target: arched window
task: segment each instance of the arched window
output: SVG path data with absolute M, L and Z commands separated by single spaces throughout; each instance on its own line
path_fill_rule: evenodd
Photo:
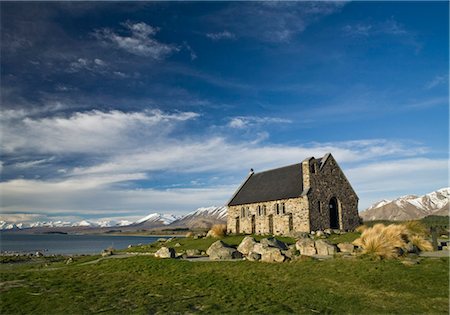
M 257 207 L 257 215 L 260 216 L 261 216 L 261 207 L 259 204 Z
M 278 216 L 279 214 L 279 212 L 280 208 L 278 203 L 277 202 L 274 206 L 275 210 L 275 212 Z
M 249 216 L 250 216 L 250 212 L 249 207 L 246 207 L 246 215 Z
M 281 203 L 281 212 L 280 210 L 281 214 L 285 214 L 285 203 Z
M 241 218 L 244 218 L 245 216 L 245 209 L 243 206 L 241 209 Z
M 310 166 L 310 172 L 313 174 L 317 173 L 316 172 L 316 167 L 315 163 L 312 163 Z
M 263 205 L 262 208 L 262 215 L 264 215 L 265 217 L 266 213 L 266 205 Z

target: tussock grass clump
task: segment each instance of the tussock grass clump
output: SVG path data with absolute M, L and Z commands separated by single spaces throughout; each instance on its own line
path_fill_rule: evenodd
M 407 229 L 411 235 L 415 235 L 419 236 L 424 237 L 427 235 L 427 230 L 425 226 L 419 221 L 408 221 L 403 224 Z
M 356 232 L 361 233 L 365 231 L 368 227 L 365 225 L 362 225 L 358 226 L 355 230 Z
M 427 240 L 426 241 L 423 237 L 416 235 L 412 235 L 410 238 L 411 243 L 415 246 L 421 251 L 431 251 L 433 250 L 433 246 L 431 242 Z
M 227 227 L 225 224 L 214 224 L 207 234 L 207 236 L 215 238 L 220 238 L 225 236 L 226 235 Z
M 362 248 L 362 253 L 384 259 L 395 258 L 402 254 L 407 252 L 408 244 L 416 246 L 420 251 L 428 251 L 432 250 L 432 246 L 430 242 L 425 239 L 426 233 L 426 229 L 419 221 L 410 221 L 403 224 L 393 224 L 386 226 L 382 224 L 376 224 L 371 228 L 367 228 L 362 232 L 361 237 L 355 240 L 353 244 Z
M 190 238 L 188 237 L 193 237 L 194 235 L 194 233 L 190 231 L 191 232 L 187 232 L 185 236 L 185 237 Z
M 407 236 L 407 230 L 404 226 L 398 225 L 393 225 L 385 226 L 382 224 L 375 224 L 372 228 L 368 228 L 362 233 L 361 237 L 355 240 L 353 244 L 362 248 L 362 253 L 375 256 L 384 259 L 397 257 L 399 253 L 399 249 L 406 247 L 405 237 Z

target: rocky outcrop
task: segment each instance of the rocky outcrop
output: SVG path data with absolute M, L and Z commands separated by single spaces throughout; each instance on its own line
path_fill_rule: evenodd
M 261 256 L 261 261 L 266 262 L 282 262 L 287 258 L 282 254 L 280 249 L 275 247 L 267 247 L 263 246 L 263 248 Z

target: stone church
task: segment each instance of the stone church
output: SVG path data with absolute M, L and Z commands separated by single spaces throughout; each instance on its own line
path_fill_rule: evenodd
M 300 163 L 257 173 L 251 171 L 227 204 L 228 210 L 227 228 L 229 233 L 287 235 L 296 232 L 308 232 L 327 229 L 352 230 L 359 224 L 358 207 L 358 197 L 332 155 L 329 153 L 321 158 L 308 158 Z

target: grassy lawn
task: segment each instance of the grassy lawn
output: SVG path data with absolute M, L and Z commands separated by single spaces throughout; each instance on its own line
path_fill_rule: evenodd
M 279 264 L 255 263 L 245 261 L 231 262 L 192 262 L 181 260 L 160 260 L 146 256 L 137 256 L 128 258 L 104 260 L 94 264 L 85 264 L 87 260 L 96 258 L 84 257 L 67 266 L 62 261 L 19 264 L 4 263 L 0 266 L 1 282 L 0 314 L 79 314 L 106 313 L 115 314 L 136 313 L 140 314 L 193 313 L 219 313 L 238 314 L 261 313 L 265 314 L 282 313 L 346 313 L 369 314 L 373 313 L 422 314 L 448 314 L 449 277 L 448 258 L 432 259 L 423 259 L 420 264 L 406 267 L 400 261 L 373 261 L 362 259 L 337 259 L 322 261 L 301 261 Z

